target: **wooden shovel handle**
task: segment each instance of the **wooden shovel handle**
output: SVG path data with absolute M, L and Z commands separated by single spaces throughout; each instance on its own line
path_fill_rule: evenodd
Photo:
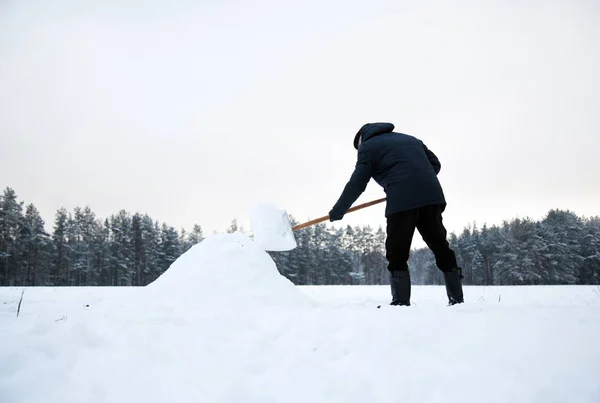
M 295 225 L 291 230 L 294 231 L 305 228 L 312 225 L 328 220 L 330 219 L 329 215 L 327 215 L 307 222 L 302 224 Z M 365 203 L 352 207 L 348 210 L 346 214 L 351 212 L 371 206 L 382 202 L 386 200 L 386 198 L 382 198 L 369 202 Z

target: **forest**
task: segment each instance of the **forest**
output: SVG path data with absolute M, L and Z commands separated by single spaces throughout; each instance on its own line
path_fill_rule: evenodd
M 8 186 L 0 196 L 0 286 L 145 286 L 160 276 L 182 254 L 205 238 L 201 224 L 194 224 L 189 231 L 156 221 L 146 214 L 121 210 L 106 218 L 97 217 L 89 207 L 78 207 L 71 211 L 61 208 L 56 213 L 51 228 L 47 227 L 37 208 L 18 199 L 15 191 Z M 600 217 L 581 217 L 570 211 L 556 209 L 548 212 L 542 220 L 515 218 L 493 226 L 470 224 L 459 234 L 449 233 L 449 241 L 463 270 L 464 285 L 523 285 L 600 284 Z M 365 285 L 388 284 L 385 254 L 385 229 L 365 225 L 339 228 L 323 223 L 295 232 L 298 248 L 288 252 L 269 252 L 281 274 L 297 285 Z M 444 284 L 441 272 L 436 268 L 433 254 L 426 248 L 411 250 L 409 266 L 413 283 L 427 285 Z M 243 232 L 234 218 L 223 233 Z

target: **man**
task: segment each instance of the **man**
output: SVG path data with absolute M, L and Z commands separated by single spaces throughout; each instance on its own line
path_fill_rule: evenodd
M 386 250 L 392 297 L 391 305 L 410 306 L 411 282 L 407 264 L 414 232 L 416 227 L 429 249 L 434 253 L 437 267 L 443 272 L 449 305 L 463 303 L 462 278 L 462 269 L 458 267 L 455 255 L 447 241 L 447 232 L 442 222 L 442 213 L 446 207 L 446 201 L 437 175 L 440 171 L 441 165 L 435 154 L 427 148 L 422 141 L 410 135 L 394 132 L 394 125 L 390 123 L 371 123 L 363 126 L 354 137 L 354 146 L 358 151 L 357 162 L 353 173 L 337 202 L 329 213 L 331 222 L 341 220 L 347 211 L 364 191 L 371 177 L 383 188 L 386 194 L 386 207 L 385 214 L 387 222 Z

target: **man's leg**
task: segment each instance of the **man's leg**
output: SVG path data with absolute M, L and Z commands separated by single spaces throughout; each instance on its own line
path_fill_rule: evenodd
M 417 227 L 425 242 L 433 253 L 435 257 L 437 267 L 443 272 L 445 281 L 448 298 L 451 305 L 464 302 L 461 280 L 462 276 L 461 270 L 458 266 L 454 251 L 451 249 L 447 240 L 447 232 L 443 224 L 442 213 L 442 206 L 437 205 L 426 206 L 421 208 L 418 216 Z
M 418 210 L 409 210 L 411 211 L 401 212 L 390 215 L 387 219 L 386 258 L 388 261 L 388 270 L 390 274 L 390 283 L 392 294 L 392 300 L 391 305 L 410 305 L 411 285 L 407 262 L 409 257 L 412 240 L 419 212 Z

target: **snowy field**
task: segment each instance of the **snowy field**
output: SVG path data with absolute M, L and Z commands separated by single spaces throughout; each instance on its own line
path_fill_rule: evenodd
M 26 288 L 18 319 L 15 314 L 23 288 L 0 288 L 0 403 L 28 403 L 275 402 L 375 402 L 422 403 L 481 402 L 600 403 L 600 288 L 583 286 L 507 287 L 465 287 L 465 304 L 447 308 L 444 287 L 413 286 L 412 307 L 375 307 L 390 300 L 388 286 L 297 287 L 279 275 L 270 257 L 242 234 L 213 236 L 182 255 L 161 278 L 145 288 Z

